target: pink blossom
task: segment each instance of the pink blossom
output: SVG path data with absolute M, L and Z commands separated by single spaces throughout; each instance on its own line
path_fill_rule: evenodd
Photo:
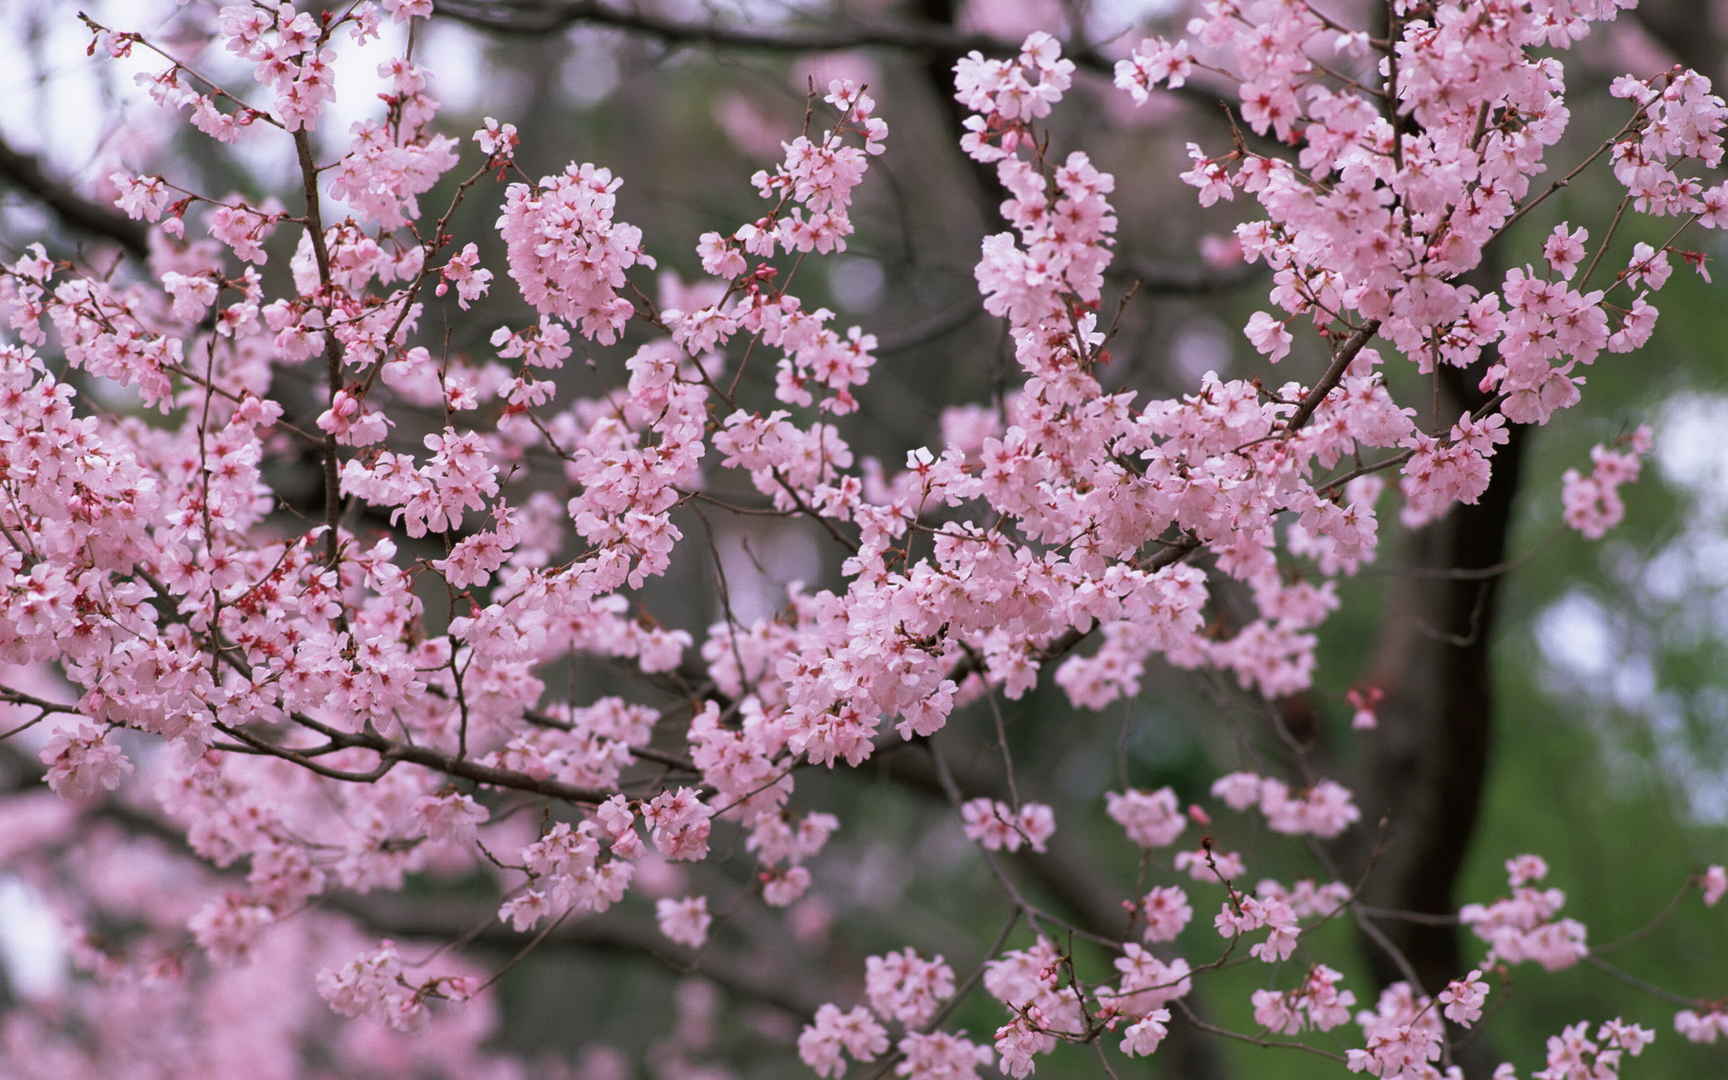
M 616 291 L 625 284 L 625 271 L 637 265 L 653 268 L 655 261 L 642 250 L 640 229 L 614 220 L 615 194 L 621 183 L 608 169 L 573 162 L 559 175 L 542 177 L 535 187 L 519 183 L 509 186 L 498 227 L 508 246 L 509 271 L 527 301 L 543 314 L 580 326 L 583 335 L 608 345 L 615 340 L 635 308 Z
M 188 924 L 200 947 L 218 964 L 232 964 L 245 959 L 259 933 L 275 921 L 277 916 L 267 906 L 245 903 L 242 898 L 231 894 L 203 906 Z
M 1170 1018 L 1169 1010 L 1158 1009 L 1144 1016 L 1125 1030 L 1121 1047 L 1124 1054 L 1130 1057 L 1148 1056 L 1156 1051 L 1167 1033 L 1166 1025 Z
M 516 126 L 510 123 L 500 124 L 495 118 L 488 116 L 484 118 L 484 127 L 474 132 L 472 138 L 479 146 L 482 152 L 495 159 L 506 160 L 513 158 L 519 139 Z
M 1186 820 L 1180 811 L 1174 791 L 1168 787 L 1149 793 L 1132 789 L 1122 793 L 1108 793 L 1106 797 L 1107 811 L 1110 817 L 1125 829 L 1130 840 L 1141 847 L 1159 847 L 1171 844 L 1186 826 Z
M 1288 355 L 1293 338 L 1283 323 L 1264 312 L 1257 312 L 1250 318 L 1245 330 L 1245 334 L 1255 349 L 1274 363 Z
M 124 173 L 115 173 L 110 176 L 110 181 L 120 193 L 114 203 L 131 218 L 157 222 L 173 198 L 173 193 L 159 176 L 135 176 Z
M 39 754 L 40 760 L 47 766 L 46 781 L 57 794 L 70 799 L 88 798 L 100 791 L 114 791 L 133 769 L 132 763 L 110 739 L 104 729 L 88 721 L 78 719 L 62 725 L 50 738 Z
M 1239 853 L 1217 851 L 1209 847 L 1203 847 L 1199 850 L 1181 851 L 1174 856 L 1173 865 L 1178 872 L 1186 872 L 1193 880 L 1214 885 L 1231 881 L 1245 874 L 1245 865 Z
M 1587 254 L 1588 231 L 1582 228 L 1568 232 L 1567 222 L 1556 226 L 1544 246 L 1544 255 L 1551 269 L 1563 279 L 1570 279 Z
M 1637 479 L 1640 472 L 1640 458 L 1650 445 L 1649 429 L 1641 426 L 1625 442 L 1630 446 L 1627 451 L 1616 451 L 1600 444 L 1592 448 L 1593 472 L 1587 476 L 1569 468 L 1563 476 L 1562 498 L 1566 523 L 1591 539 L 1599 539 L 1624 517 L 1625 507 L 1619 495 L 1620 487 Z
M 1721 1037 L 1728 1036 L 1728 1011 L 1714 1010 L 1701 1013 L 1688 1009 L 1676 1013 L 1674 1020 L 1675 1030 L 1690 1042 L 1702 1044 L 1713 1044 Z
M 954 992 L 955 986 L 953 971 L 940 956 L 927 960 L 909 948 L 894 953 L 868 957 L 866 961 L 866 991 L 871 1009 L 885 1020 L 896 1020 L 910 1028 L 921 1027 Z
M 824 1004 L 817 1011 L 813 1024 L 806 1026 L 798 1037 L 799 1058 L 820 1077 L 841 1076 L 847 1069 L 841 1052 L 847 1053 L 859 1061 L 872 1061 L 887 1051 L 889 1044 L 886 1031 L 864 1007 L 860 1006 L 843 1013 L 833 1004 Z
M 1141 900 L 1138 906 L 1138 914 L 1146 921 L 1142 935 L 1143 939 L 1150 942 L 1162 942 L 1173 941 L 1192 918 L 1192 910 L 1181 888 L 1174 886 L 1161 886 L 1150 891 Z
M 644 807 L 642 814 L 649 827 L 652 841 L 661 854 L 672 860 L 699 860 L 707 855 L 712 810 L 701 801 L 694 789 L 681 788 L 674 791 L 663 792 Z
M 909 1077 L 941 1077 L 956 1080 L 979 1080 L 978 1068 L 989 1067 L 995 1055 L 990 1047 L 977 1045 L 962 1037 L 943 1032 L 925 1034 L 909 1034 L 899 1041 L 896 1048 L 903 1058 L 895 1067 L 895 1075 Z
M 1147 38 L 1128 59 L 1116 62 L 1113 81 L 1117 87 L 1127 91 L 1137 104 L 1144 104 L 1148 99 L 1150 89 L 1162 84 L 1174 90 L 1184 85 L 1192 70 L 1194 58 L 1186 39 L 1172 43 L 1160 38 Z
M 1490 989 L 1482 980 L 1482 973 L 1478 970 L 1472 970 L 1461 980 L 1454 980 L 1438 995 L 1438 999 L 1444 1007 L 1444 1014 L 1446 1018 L 1467 1027 L 1482 1017 L 1482 1008 Z
M 712 919 L 708 911 L 706 897 L 697 896 L 680 899 L 659 899 L 656 903 L 656 917 L 661 933 L 674 942 L 693 949 L 699 949 L 705 944 Z
M 1701 877 L 1701 883 L 1705 905 L 1711 907 L 1716 905 L 1728 891 L 1728 871 L 1721 865 L 1710 865 Z
M 413 805 L 412 818 L 416 831 L 431 843 L 459 845 L 473 842 L 478 826 L 485 823 L 490 816 L 487 810 L 476 803 L 470 796 L 452 793 L 439 796 L 423 796 Z
M 961 806 L 967 837 L 989 850 L 1017 851 L 1023 844 L 1029 844 L 1034 852 L 1046 851 L 1046 844 L 1055 827 L 1052 810 L 1045 804 L 1025 803 L 1017 815 L 1006 803 L 985 799 L 974 799 Z

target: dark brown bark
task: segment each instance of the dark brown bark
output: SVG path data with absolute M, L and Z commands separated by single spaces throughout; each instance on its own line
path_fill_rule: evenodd
M 1458 910 L 1457 884 L 1475 836 L 1492 753 L 1496 704 L 1491 649 L 1505 577 L 1495 571 L 1506 563 L 1529 432 L 1512 425 L 1509 442 L 1494 455 L 1492 481 L 1477 505 L 1456 507 L 1446 518 L 1411 535 L 1407 562 L 1414 570 L 1389 587 L 1380 641 L 1366 680 L 1385 689 L 1378 730 L 1369 739 L 1357 789 L 1366 823 L 1351 859 L 1355 873 L 1371 868 L 1362 897 L 1372 907 L 1445 916 Z M 1461 928 L 1389 918 L 1376 922 L 1419 979 L 1422 991 L 1433 995 L 1468 969 Z M 1443 386 L 1453 415 L 1482 403 L 1470 373 L 1447 368 Z M 1404 966 L 1383 946 L 1364 940 L 1362 946 L 1377 982 L 1382 986 L 1406 978 Z

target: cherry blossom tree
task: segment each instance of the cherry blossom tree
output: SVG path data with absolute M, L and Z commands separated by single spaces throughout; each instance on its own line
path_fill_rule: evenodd
M 1593 366 L 1646 347 L 1672 275 L 1708 271 L 1687 236 L 1728 225 L 1722 134 L 1728 110 L 1704 75 L 1680 66 L 1619 77 L 1617 130 L 1576 160 L 1562 160 L 1569 52 L 1634 0 L 1393 0 L 1361 26 L 1305 0 L 1206 0 L 1180 37 L 1148 37 L 1108 68 L 1123 107 L 1229 85 L 1228 107 L 1172 176 L 1206 213 L 1247 205 L 1220 259 L 1264 269 L 1271 287 L 1241 331 L 1265 364 L 1247 379 L 1207 373 L 1170 399 L 1105 386 L 1133 290 L 1112 280 L 1120 183 L 1051 126 L 1080 75 L 1062 40 L 1037 31 L 1006 51 L 981 41 L 944 70 L 960 122 L 949 136 L 995 190 L 1001 229 L 980 238 L 974 278 L 986 333 L 1005 335 L 1013 375 L 998 399 L 946 409 L 930 438 L 885 460 L 855 452 L 885 328 L 847 325 L 799 293 L 805 266 L 847 252 L 860 192 L 897 144 L 872 87 L 841 77 L 817 87 L 753 182 L 760 215 L 690 236 L 657 236 L 622 219 L 619 175 L 587 160 L 535 177 L 510 117 L 451 131 L 413 47 L 433 0 L 369 0 L 319 7 L 192 1 L 172 39 L 85 16 L 92 55 L 148 67 L 137 92 L 222 153 L 274 147 L 293 158 L 298 191 L 280 200 L 200 191 L 171 169 L 103 177 L 112 207 L 62 200 L 123 250 L 58 260 L 37 244 L 0 268 L 0 650 L 5 748 L 32 772 L 6 799 L 7 867 L 64 926 L 74 981 L 9 1013 L 0 1032 L 6 1075 L 606 1075 L 607 1062 L 543 1063 L 496 1042 L 500 982 L 521 959 L 563 940 L 676 962 L 797 1018 L 763 1035 L 756 1059 L 820 1076 L 1023 1077 L 1076 1057 L 1112 1076 L 1183 1041 L 1227 1040 L 1382 1078 L 1631 1076 L 1652 1038 L 1713 1045 L 1728 1034 L 1728 1005 L 1638 980 L 1603 955 L 1728 892 L 1722 865 L 1656 866 L 1676 895 L 1627 941 L 1596 944 L 1541 854 L 1506 852 L 1504 891 L 1412 910 L 1377 904 L 1373 891 L 1406 835 L 1312 756 L 1283 705 L 1314 689 L 1319 637 L 1347 582 L 1381 558 L 1383 528 L 1423 529 L 1482 501 L 1523 431 L 1566 423 Z M 825 846 L 873 823 L 823 801 L 832 773 L 887 768 L 944 800 L 941 822 L 994 877 L 1000 930 L 984 952 L 918 931 L 842 972 L 763 975 L 733 929 L 766 925 L 793 947 L 822 911 Z M 1228 682 L 1262 708 L 1280 756 L 1222 774 L 1197 798 L 1122 777 L 1085 794 L 1139 874 L 1116 879 L 1084 866 L 1067 821 L 1014 759 L 1006 704 L 1053 685 L 1071 712 L 1013 721 L 1083 727 L 1167 668 Z M 820 536 L 829 566 L 755 617 L 734 610 L 708 516 L 762 517 Z M 1640 983 L 1663 1020 L 1583 1015 L 1538 1046 L 1487 1045 L 1497 997 L 1540 993 L 1588 966 Z M 1653 434 L 1637 425 L 1544 493 L 1584 539 L 1614 530 Z M 643 600 L 682 560 L 715 565 L 724 616 L 709 625 L 665 625 Z M 378 105 L 349 131 L 332 130 L 343 51 L 395 41 Z M 522 302 L 482 355 L 457 355 L 440 327 L 506 290 Z M 1615 192 L 1609 219 L 1555 222 L 1529 248 L 1504 251 L 1574 183 Z M 715 1008 L 697 987 L 669 1004 L 660 1075 L 698 1076 L 683 1029 Z M 1370 684 L 1333 703 L 1365 740 L 1397 725 L 1400 686 Z M 1248 970 L 1252 1027 L 1225 1026 L 1196 1004 L 1211 980 Z M 1349 924 L 1385 979 L 1351 983 L 1328 928 Z M 630 673 L 638 693 L 588 693 L 572 672 L 598 658 Z M 271 467 L 301 461 L 316 472 L 310 514 L 289 506 Z M 473 205 L 496 206 L 497 263 L 454 224 Z M 482 900 L 479 921 L 438 922 L 435 882 Z M 1307 876 L 1260 877 L 1268 845 L 1306 860 Z M 700 281 L 654 274 L 672 250 L 696 252 Z M 1444 927 L 1454 951 L 1419 952 L 1408 927 Z M 984 729 L 988 758 L 954 752 L 959 724 Z M 1657 220 L 1664 242 L 1626 242 L 1632 219 Z M 576 359 L 607 378 L 594 394 L 574 391 Z M 488 965 L 466 949 L 482 938 L 513 953 Z M 240 63 L 249 82 L 221 78 L 204 56 Z M 1466 403 L 1443 411 L 1442 380 Z

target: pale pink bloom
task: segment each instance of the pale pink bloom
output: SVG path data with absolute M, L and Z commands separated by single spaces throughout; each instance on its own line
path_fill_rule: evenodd
M 1015 1080 L 1030 1076 L 1035 1070 L 1034 1058 L 1039 1054 L 1049 1052 L 1057 1044 L 1054 1036 L 1035 1030 L 1032 1025 L 1041 1019 L 1040 1011 L 1034 1006 L 1029 1006 L 1026 1015 L 1016 1016 L 1012 1022 L 997 1029 L 993 1039 L 997 1057 L 997 1068 Z
M 991 1047 L 977 1045 L 962 1037 L 944 1032 L 934 1032 L 926 1034 L 909 1034 L 900 1040 L 896 1047 L 903 1058 L 895 1068 L 895 1075 L 907 1077 L 940 1077 L 946 1080 L 978 1080 L 981 1074 L 977 1070 L 990 1066 L 994 1057 Z
M 786 907 L 801 899 L 808 890 L 811 883 L 811 872 L 801 865 L 763 873 L 763 893 L 765 902 L 774 907 Z
M 1212 884 L 1218 884 L 1234 880 L 1245 873 L 1245 864 L 1240 854 L 1208 848 L 1203 848 L 1196 850 L 1179 851 L 1174 857 L 1173 866 L 1179 872 L 1185 872 L 1195 881 Z
M 551 913 L 552 906 L 545 893 L 536 889 L 529 889 L 504 902 L 499 911 L 499 919 L 509 923 L 514 930 L 520 933 L 531 929 L 543 918 Z
M 1267 357 L 1270 362 L 1276 363 L 1289 354 L 1293 338 L 1283 322 L 1264 312 L 1256 312 L 1249 320 L 1244 329 L 1245 334 L 1256 350 Z
M 479 146 L 482 152 L 493 158 L 507 160 L 513 158 L 519 141 L 516 125 L 509 123 L 500 124 L 495 118 L 488 116 L 484 118 L 484 127 L 475 131 L 472 138 Z
M 1053 813 L 1046 804 L 1024 803 L 1017 815 L 1007 804 L 989 799 L 975 799 L 963 804 L 961 809 L 967 837 L 989 850 L 1017 851 L 1024 843 L 1037 852 L 1045 851 L 1047 841 L 1055 829 Z
M 154 222 L 160 218 L 173 198 L 174 193 L 159 176 L 137 176 L 117 171 L 108 178 L 120 193 L 114 203 L 131 218 Z
M 89 798 L 101 791 L 114 791 L 133 769 L 132 763 L 108 737 L 106 730 L 86 720 L 76 719 L 62 726 L 51 736 L 38 756 L 47 768 L 45 779 L 51 789 L 63 797 L 71 799 Z
M 656 918 L 661 933 L 674 942 L 693 949 L 701 948 L 705 944 L 712 918 L 708 911 L 706 897 L 699 896 L 679 899 L 661 898 L 656 903 Z
M 1146 1015 L 1125 1030 L 1122 1043 L 1122 1051 L 1128 1057 L 1148 1056 L 1156 1051 L 1167 1033 L 1166 1025 L 1171 1016 L 1167 1009 L 1158 1009 Z
M 871 1007 L 881 1018 L 896 1020 L 910 1027 L 920 1027 L 953 994 L 955 987 L 953 971 L 940 956 L 927 960 L 908 947 L 900 952 L 866 958 L 866 992 Z
M 1689 1009 L 1677 1013 L 1674 1020 L 1675 1030 L 1689 1041 L 1702 1044 L 1713 1044 L 1720 1038 L 1728 1035 L 1728 1011 L 1714 1010 L 1702 1014 Z
M 1481 970 L 1472 970 L 1461 980 L 1454 980 L 1438 995 L 1438 999 L 1444 1007 L 1444 1014 L 1446 1018 L 1467 1027 L 1481 1018 L 1484 1004 L 1489 992 L 1489 986 L 1482 981 Z
M 1703 897 L 1706 906 L 1714 907 L 1728 891 L 1728 871 L 1721 865 L 1711 865 L 1705 871 L 1701 878 Z
M 1132 789 L 1121 793 L 1111 792 L 1106 795 L 1107 814 L 1124 829 L 1130 840 L 1141 847 L 1160 847 L 1172 843 L 1186 827 L 1186 820 L 1181 812 L 1173 789 L 1167 787 L 1150 793 Z
M 843 1013 L 834 1004 L 824 1004 L 817 1010 L 813 1023 L 803 1029 L 798 1039 L 799 1058 L 820 1077 L 839 1077 L 847 1068 L 841 1052 L 849 1054 L 858 1061 L 872 1061 L 888 1050 L 889 1042 L 886 1031 L 862 1005 Z
M 468 795 L 453 793 L 439 796 L 422 796 L 413 806 L 412 819 L 416 832 L 436 844 L 464 845 L 473 842 L 478 826 L 485 823 L 491 815 Z
M 1544 246 L 1544 255 L 1552 270 L 1563 279 L 1569 279 L 1587 255 L 1588 230 L 1582 228 L 1568 233 L 1567 223 L 1562 223 L 1554 228 Z
M 1636 1024 L 1625 1023 L 1619 1018 L 1603 1022 L 1595 1036 L 1598 1040 L 1611 1046 L 1625 1051 L 1633 1056 L 1638 1056 L 1644 1048 L 1654 1041 L 1656 1032 Z
M 235 894 L 228 894 L 205 905 L 193 916 L 188 925 L 198 943 L 216 964 L 232 964 L 245 959 L 262 931 L 276 921 L 276 915 L 266 906 L 250 903 Z
M 1153 889 L 1142 898 L 1137 910 L 1146 923 L 1142 935 L 1143 939 L 1150 942 L 1165 942 L 1174 940 L 1191 919 L 1193 913 L 1181 888 L 1174 886 L 1162 886 Z

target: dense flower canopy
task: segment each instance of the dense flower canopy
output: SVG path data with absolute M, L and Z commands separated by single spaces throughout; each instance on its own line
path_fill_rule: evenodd
M 336 1014 L 383 1022 L 343 1027 L 326 1051 L 346 1070 L 402 1066 L 456 1075 L 529 1076 L 532 1066 L 490 1046 L 490 976 L 452 952 L 423 963 L 320 900 L 401 889 L 421 871 L 482 875 L 500 923 L 529 943 L 566 919 L 605 918 L 653 867 L 741 846 L 756 863 L 757 906 L 790 908 L 815 885 L 810 863 L 845 822 L 800 792 L 804 770 L 855 767 L 905 742 L 932 743 L 958 708 L 1022 697 L 1047 675 L 1079 710 L 1136 695 L 1151 664 L 1219 671 L 1268 700 L 1307 690 L 1339 582 L 1376 560 L 1385 516 L 1416 528 L 1484 495 L 1510 426 L 1564 423 L 1594 363 L 1649 341 L 1674 244 L 1612 251 L 1619 221 L 1560 226 L 1495 280 L 1481 274 L 1484 250 L 1575 176 L 1618 185 L 1625 212 L 1704 229 L 1728 226 L 1720 99 L 1700 74 L 1679 68 L 1617 80 L 1624 126 L 1580 163 L 1546 161 L 1568 125 L 1563 51 L 1633 0 L 1396 0 L 1390 39 L 1339 24 L 1300 0 L 1209 0 L 1182 40 L 1147 39 L 1116 67 L 1115 86 L 1139 104 L 1204 72 L 1239 85 L 1239 121 L 1179 174 L 1204 207 L 1240 199 L 1258 208 L 1234 239 L 1273 284 L 1243 333 L 1278 376 L 1202 379 L 1187 395 L 1150 401 L 1099 383 L 1113 345 L 1114 178 L 1080 150 L 1055 152 L 1042 125 L 1072 88 L 1076 67 L 1053 36 L 1034 32 L 1013 57 L 966 56 L 953 73 L 966 153 L 1001 184 L 1004 230 L 983 239 L 974 275 L 984 310 L 1006 328 L 1019 374 L 1000 410 L 951 409 L 943 441 L 883 465 L 848 445 L 879 342 L 794 292 L 803 261 L 847 251 L 856 191 L 894 139 L 866 87 L 840 78 L 813 94 L 812 119 L 754 179 L 762 216 L 694 237 L 654 237 L 619 218 L 620 176 L 589 162 L 535 179 L 516 166 L 517 129 L 494 118 L 464 141 L 440 130 L 430 76 L 405 53 L 387 67 L 382 107 L 321 164 L 309 133 L 326 134 L 336 52 L 432 14 L 432 0 L 364 0 L 313 14 L 288 3 L 208 5 L 210 42 L 252 65 L 255 87 L 216 86 L 177 48 L 91 21 L 93 51 L 161 61 L 141 92 L 216 141 L 291 144 L 302 171 L 303 206 L 189 191 L 171 174 L 114 176 L 117 207 L 152 226 L 148 263 L 104 274 L 31 251 L 0 268 L 0 659 L 49 788 L 6 800 L 26 829 L 6 843 L 72 927 L 82 980 L 67 1002 L 7 1019 L 0 1063 L 7 1075 L 295 1074 L 301 1045 Z M 1318 844 L 1363 826 L 1353 793 L 1333 778 L 1237 772 L 1188 807 L 1169 788 L 1095 793 L 1150 874 L 1130 896 L 1111 970 L 1076 973 L 1061 923 L 1016 897 L 1033 945 L 992 954 L 976 978 L 910 948 L 868 958 L 863 999 L 822 1005 L 786 1051 L 823 1077 L 872 1061 L 914 1078 L 1030 1075 L 1062 1043 L 1100 1043 L 1129 1058 L 1157 1053 L 1205 972 L 1244 957 L 1267 968 L 1254 1019 L 1281 1042 L 1346 1029 L 1313 1049 L 1346 1070 L 1385 1078 L 1461 1076 L 1452 1045 L 1518 964 L 1563 971 L 1592 954 L 1538 856 L 1509 861 L 1507 893 L 1456 912 L 1482 950 L 1448 985 L 1353 989 L 1324 961 L 1287 965 L 1315 926 L 1360 913 L 1351 881 L 1250 879 L 1252 857 L 1213 846 L 1210 815 L 1258 815 L 1273 833 Z M 635 596 L 680 558 L 706 558 L 674 516 L 748 484 L 765 512 L 813 522 L 833 549 L 844 587 L 795 589 L 770 616 L 672 628 L 646 617 Z M 1642 427 L 1564 479 L 1565 522 L 1592 539 L 1616 525 L 1651 436 Z M 1061 847 L 1063 821 L 1010 789 L 1007 798 L 954 798 L 954 820 L 988 856 Z M 97 841 L 118 872 L 56 887 L 59 844 L 108 792 L 180 846 Z M 426 304 L 452 291 L 462 309 L 511 282 L 527 306 L 482 364 L 441 356 Z M 1654 1033 L 1598 1016 L 1550 1039 L 1540 1080 L 1614 1076 Z M 573 696 L 550 672 L 572 656 L 607 657 L 682 688 L 678 708 Z M 1390 368 L 1465 370 L 1484 404 L 1444 418 L 1394 396 Z M 736 901 L 659 896 L 654 924 L 676 947 L 699 951 Z M 266 463 L 306 452 L 324 485 L 316 521 L 281 517 Z M 495 200 L 506 262 L 493 268 L 448 223 L 465 200 Z M 947 1028 L 950 1003 L 977 982 L 1002 1006 L 994 1039 Z M 558 375 L 577 352 L 628 376 L 614 393 L 570 400 Z M 657 245 L 693 244 L 707 279 L 650 294 Z M 1673 1017 L 1679 1036 L 1704 1043 L 1728 1034 L 1728 1010 L 1701 1000 Z M 103 909 L 130 905 L 148 928 L 121 944 L 87 933 Z M 1668 873 L 1721 900 L 1723 869 L 1672 867 Z M 1177 956 L 1176 935 L 1211 921 L 1215 953 Z M 772 401 L 739 388 L 748 364 L 773 365 Z M 1292 371 L 1297 338 L 1323 343 L 1324 371 Z M 1226 588 L 1248 597 L 1248 617 L 1220 621 L 1211 603 Z M 1358 728 L 1374 727 L 1377 689 L 1351 694 Z M 302 417 L 284 385 L 318 400 Z

